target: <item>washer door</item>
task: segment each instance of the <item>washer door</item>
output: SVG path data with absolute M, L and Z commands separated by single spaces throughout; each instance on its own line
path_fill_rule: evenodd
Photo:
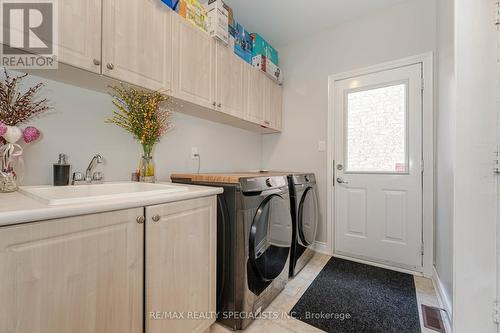
M 292 236 L 292 227 L 288 200 L 277 194 L 273 194 L 266 197 L 259 206 L 256 212 L 251 225 L 249 239 L 249 262 L 258 278 L 264 281 L 271 281 L 280 275 L 287 265 Z
M 318 222 L 318 209 L 317 198 L 316 193 L 313 187 L 307 187 L 302 196 L 298 208 L 298 239 L 299 243 L 305 247 L 311 246 L 315 240 Z

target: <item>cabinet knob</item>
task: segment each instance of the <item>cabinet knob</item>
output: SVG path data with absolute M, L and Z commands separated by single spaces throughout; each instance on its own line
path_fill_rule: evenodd
M 107 67 L 109 70 L 113 70 L 114 69 L 114 65 L 112 63 L 108 63 L 107 66 Z
M 143 224 L 145 222 L 145 218 L 144 216 L 140 216 L 136 218 L 137 223 L 139 224 Z
M 93 64 L 97 66 L 101 65 L 101 61 L 97 59 L 93 59 Z
M 154 215 L 152 218 L 153 222 L 159 222 L 160 218 L 160 216 L 158 215 Z
M 220 108 L 221 108 L 222 104 L 220 102 L 217 106 Z
M 218 104 L 214 101 L 212 104 L 214 107 Z

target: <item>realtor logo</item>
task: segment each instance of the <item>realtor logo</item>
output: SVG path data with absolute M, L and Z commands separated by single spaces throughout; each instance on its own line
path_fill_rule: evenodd
M 29 1 L 4 0 L 2 3 L 2 27 L 1 66 L 17 69 L 41 69 L 46 68 L 53 69 L 57 66 L 55 50 L 57 50 L 55 38 L 57 36 L 56 29 L 55 5 L 54 1 Z

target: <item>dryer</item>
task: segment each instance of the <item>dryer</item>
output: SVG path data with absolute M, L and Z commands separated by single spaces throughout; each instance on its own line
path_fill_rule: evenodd
M 250 174 L 171 175 L 172 181 L 200 185 L 223 187 L 225 192 L 218 196 L 218 239 L 217 262 L 217 303 L 218 321 L 234 330 L 243 330 L 260 314 L 285 287 L 288 280 L 290 251 L 292 244 L 293 225 L 290 213 L 290 200 L 287 176 L 258 176 Z
M 292 277 L 298 274 L 311 258 L 314 254 L 313 246 L 315 241 L 319 218 L 318 202 L 317 195 L 317 187 L 315 175 L 310 173 L 302 174 L 290 174 L 288 178 L 290 193 L 291 211 L 293 227 L 292 239 L 292 245 L 290 259 L 289 276 Z

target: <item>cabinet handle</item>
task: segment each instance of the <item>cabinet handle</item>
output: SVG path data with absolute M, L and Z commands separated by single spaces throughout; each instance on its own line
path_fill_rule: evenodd
M 154 215 L 152 218 L 153 222 L 159 222 L 160 218 L 160 216 L 158 215 Z
M 98 59 L 93 59 L 93 64 L 97 66 L 101 65 L 101 61 Z
M 108 63 L 107 66 L 107 67 L 109 70 L 113 70 L 114 69 L 114 65 L 112 63 Z
M 136 218 L 137 223 L 139 224 L 143 224 L 145 222 L 145 218 L 144 216 L 140 216 Z
M 217 106 L 220 108 L 221 108 L 222 104 L 220 102 Z
M 214 101 L 212 104 L 214 107 L 218 104 Z

